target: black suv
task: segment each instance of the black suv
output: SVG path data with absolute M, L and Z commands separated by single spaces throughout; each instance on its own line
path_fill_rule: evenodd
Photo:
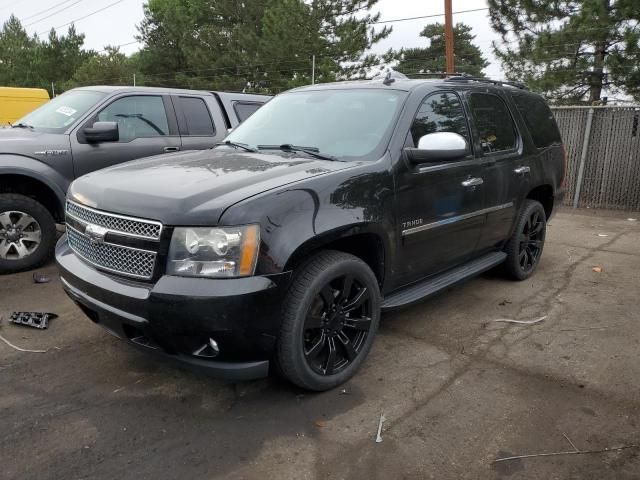
M 310 86 L 289 91 L 274 98 L 226 138 L 226 144 L 207 151 L 176 153 L 130 163 L 86 175 L 70 185 L 66 209 L 67 234 L 57 244 L 56 255 L 64 288 L 90 319 L 133 344 L 229 379 L 249 379 L 267 375 L 270 365 L 295 384 L 314 390 L 327 390 L 347 380 L 368 356 L 383 311 L 408 305 L 500 264 L 513 279 L 529 278 L 541 259 L 547 220 L 561 201 L 565 171 L 564 151 L 553 115 L 542 98 L 516 85 L 457 76 L 444 80 L 412 80 L 388 75 L 382 79 Z

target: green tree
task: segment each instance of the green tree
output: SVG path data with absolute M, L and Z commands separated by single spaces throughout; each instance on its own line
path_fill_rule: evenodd
M 492 27 L 502 36 L 503 45 L 494 44 L 494 50 L 509 78 L 524 81 L 534 89 L 550 97 L 559 103 L 584 103 L 593 104 L 603 101 L 603 94 L 631 94 L 640 100 L 640 30 L 638 24 L 640 17 L 640 2 L 636 0 L 488 0 Z
M 97 54 L 90 57 L 79 67 L 72 77 L 65 85 L 65 89 L 79 86 L 94 85 L 132 85 L 136 66 L 133 59 L 120 52 L 117 47 L 105 47 L 105 54 Z
M 33 66 L 34 73 L 38 78 L 39 86 L 50 89 L 52 82 L 58 86 L 56 90 L 61 91 L 63 84 L 71 79 L 81 65 L 94 56 L 95 52 L 83 49 L 85 35 L 77 33 L 74 25 L 69 27 L 67 35 L 58 36 L 53 28 L 50 32 L 47 41 L 37 43 L 34 54 L 36 59 Z
M 399 72 L 408 73 L 429 73 L 446 71 L 445 37 L 444 24 L 434 23 L 426 26 L 419 35 L 429 40 L 429 46 L 425 48 L 414 48 L 402 50 L 399 55 L 400 61 L 396 68 Z M 453 27 L 454 37 L 455 70 L 475 76 L 484 76 L 483 69 L 489 65 L 477 46 L 472 43 L 476 36 L 471 34 L 471 27 L 463 23 L 458 23 Z
M 242 2 L 234 0 L 150 0 L 145 9 L 145 17 L 139 28 L 139 38 L 144 44 L 140 57 L 140 64 L 149 81 L 156 84 L 200 88 L 225 89 L 245 89 L 276 92 L 289 87 L 310 82 L 312 57 L 316 55 L 317 79 L 322 81 L 362 74 L 377 57 L 363 55 L 373 44 L 390 33 L 387 27 L 376 33 L 369 24 L 379 17 L 368 13 L 378 0 L 257 0 Z
M 39 86 L 39 80 L 33 72 L 36 58 L 36 47 L 38 43 L 37 37 L 30 37 L 18 19 L 12 15 L 4 24 L 0 36 L 0 85 L 6 86 L 25 87 L 30 87 Z

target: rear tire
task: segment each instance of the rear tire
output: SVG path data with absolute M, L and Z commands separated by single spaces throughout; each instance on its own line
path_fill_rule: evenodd
M 51 214 L 43 205 L 29 197 L 18 194 L 0 194 L 0 274 L 12 273 L 38 267 L 51 258 L 53 253 L 56 237 L 56 231 L 55 222 Z
M 504 265 L 507 273 L 512 279 L 521 281 L 530 277 L 538 266 L 543 250 L 546 233 L 546 214 L 544 208 L 537 200 L 526 199 L 522 207 L 514 231 L 505 248 L 507 258 Z
M 291 286 L 285 298 L 282 323 L 276 352 L 278 369 L 286 379 L 299 386 L 313 391 L 323 391 L 336 387 L 350 378 L 358 369 L 371 349 L 380 319 L 380 292 L 376 277 L 367 264 L 353 255 L 336 251 L 324 251 L 313 257 L 295 271 Z

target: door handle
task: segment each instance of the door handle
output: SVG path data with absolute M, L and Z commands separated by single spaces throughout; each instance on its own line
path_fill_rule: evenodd
M 462 182 L 462 186 L 467 187 L 472 187 L 481 185 L 484 183 L 482 178 L 476 177 L 474 178 L 470 178 Z
M 528 173 L 530 173 L 531 168 L 528 166 L 521 166 L 519 167 L 514 169 L 514 173 L 519 174 L 517 175 Z
M 176 146 L 167 146 L 169 147 L 164 147 L 163 151 L 166 152 L 175 152 L 180 150 L 180 147 Z

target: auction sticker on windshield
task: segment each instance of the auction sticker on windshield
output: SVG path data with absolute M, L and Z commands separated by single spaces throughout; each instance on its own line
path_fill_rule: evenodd
M 62 106 L 57 109 L 56 112 L 67 116 L 71 116 L 75 114 L 78 111 L 68 106 Z

